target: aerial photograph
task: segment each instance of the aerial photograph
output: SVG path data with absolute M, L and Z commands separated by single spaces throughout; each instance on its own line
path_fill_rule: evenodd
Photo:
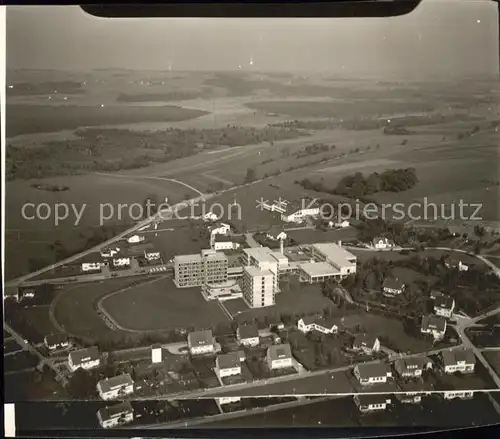
M 425 0 L 412 12 L 401 17 L 353 18 L 102 19 L 88 14 L 78 6 L 8 6 L 6 16 L 6 97 L 4 261 L 4 400 L 15 405 L 16 427 L 26 435 L 36 431 L 196 428 L 299 427 L 466 427 L 500 422 L 500 108 L 498 10 L 494 2 Z

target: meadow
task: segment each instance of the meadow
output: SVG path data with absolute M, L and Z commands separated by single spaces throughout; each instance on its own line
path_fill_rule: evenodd
M 124 328 L 135 331 L 153 331 L 184 328 L 193 328 L 200 329 L 213 328 L 219 323 L 227 322 L 228 319 L 216 301 L 205 302 L 198 288 L 177 289 L 170 278 L 105 297 L 102 303 L 103 308 Z

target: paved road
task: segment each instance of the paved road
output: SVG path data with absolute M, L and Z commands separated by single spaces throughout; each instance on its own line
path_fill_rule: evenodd
M 246 233 L 245 236 L 246 241 L 248 245 L 252 248 L 254 248 L 263 247 L 253 238 L 253 234 L 251 233 Z
M 68 381 L 65 375 L 61 373 L 54 363 L 53 360 L 44 356 L 30 343 L 26 343 L 24 338 L 19 334 L 11 327 L 4 321 L 4 329 L 9 332 L 19 345 L 26 348 L 30 353 L 36 356 L 39 360 L 41 364 L 46 364 L 53 370 L 60 381 L 63 385 Z
M 282 382 L 292 381 L 339 372 L 344 372 L 353 368 L 355 364 L 353 365 L 298 374 L 277 377 L 264 380 L 241 383 L 208 389 L 198 389 L 193 391 L 181 392 L 173 394 L 145 397 L 140 397 L 134 396 L 133 400 L 146 400 L 155 399 L 159 400 L 182 399 L 190 399 L 202 397 L 215 397 L 224 396 L 225 393 L 257 387 L 261 387 Z M 402 355 L 398 355 L 397 358 L 407 358 L 434 355 L 451 348 L 448 347 L 421 353 Z M 371 360 L 362 364 L 375 364 L 380 362 L 380 360 Z M 268 394 L 263 393 L 262 395 L 257 395 L 253 394 L 248 396 L 256 397 L 260 396 L 265 397 L 273 396 Z M 462 345 L 453 347 L 454 350 Z M 245 397 L 244 392 L 240 396 Z M 274 395 L 278 397 L 285 395 Z

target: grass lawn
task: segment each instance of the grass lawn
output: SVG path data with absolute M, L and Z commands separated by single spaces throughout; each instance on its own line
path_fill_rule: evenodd
M 228 320 L 216 301 L 206 302 L 203 298 L 199 288 L 180 289 L 176 288 L 171 279 L 165 279 L 135 288 L 110 296 L 102 301 L 102 305 L 116 320 L 123 327 L 131 330 L 142 331 L 149 331 L 192 327 L 199 328 L 211 328 L 220 323 Z
M 281 292 L 276 295 L 276 303 L 274 306 L 257 309 L 251 309 L 240 299 L 231 300 L 224 303 L 226 308 L 235 318 L 238 322 L 242 322 L 265 316 L 274 316 L 282 314 L 313 313 L 322 311 L 325 307 L 334 306 L 330 300 L 323 296 L 320 286 L 316 285 L 300 285 L 300 288 Z
M 490 365 L 495 371 L 498 374 L 496 375 L 500 374 L 500 351 L 491 351 L 487 352 L 483 352 L 483 355 L 486 359 Z
M 52 322 L 49 316 L 49 306 L 40 306 L 38 307 L 32 307 L 20 308 L 16 313 L 20 315 L 15 318 L 19 318 L 30 327 L 30 331 L 39 335 L 36 340 L 30 338 L 31 341 L 43 341 L 45 336 L 59 332 Z M 28 333 L 23 335 L 28 337 Z
M 108 335 L 114 332 L 108 327 L 97 313 L 95 307 L 97 300 L 109 293 L 119 290 L 138 282 L 138 279 L 116 279 L 73 286 L 64 287 L 57 298 L 54 303 L 54 315 L 59 324 L 70 334 L 76 336 L 93 338 Z

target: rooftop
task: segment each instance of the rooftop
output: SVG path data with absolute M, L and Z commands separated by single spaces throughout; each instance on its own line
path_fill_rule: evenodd
M 126 374 L 116 376 L 99 381 L 98 385 L 103 393 L 110 392 L 124 386 L 129 386 L 134 384 L 130 374 L 126 373 Z
M 72 363 L 76 365 L 81 363 L 85 361 L 85 362 L 90 361 L 94 361 L 100 358 L 99 351 L 97 346 L 93 346 L 91 347 L 73 351 L 68 354 L 71 359 Z
M 292 357 L 290 345 L 288 344 L 282 344 L 280 345 L 274 345 L 269 347 L 268 350 L 268 357 L 269 355 L 272 361 L 281 359 L 290 358 Z
M 422 316 L 422 321 L 421 328 L 424 330 L 436 330 L 440 332 L 444 332 L 446 328 L 446 320 L 443 318 L 438 316 L 432 315 Z
M 382 404 L 387 403 L 387 400 L 391 400 L 391 395 L 381 394 L 356 394 L 355 396 L 358 400 L 360 404 L 361 405 L 366 406 L 364 405 L 369 405 Z
M 426 366 L 430 359 L 426 357 L 412 357 L 404 359 L 396 359 L 395 364 L 396 370 L 401 371 L 418 369 L 422 369 Z
M 456 365 L 460 362 L 465 362 L 465 364 L 476 364 L 476 358 L 473 351 L 470 349 L 452 349 L 446 350 L 442 352 L 443 363 L 445 366 L 450 365 Z
M 123 403 L 116 404 L 112 406 L 108 406 L 101 408 L 98 412 L 100 416 L 103 421 L 108 420 L 119 417 L 127 413 L 133 413 L 133 408 L 130 402 L 121 402 Z
M 188 344 L 192 347 L 203 346 L 213 344 L 214 340 L 211 330 L 205 330 L 199 331 L 192 332 L 188 334 Z
M 276 259 L 272 250 L 267 247 L 255 247 L 253 248 L 249 248 L 243 249 L 243 252 L 248 255 L 246 256 L 252 257 L 258 261 L 261 262 L 276 261 Z
M 342 247 L 334 243 L 317 243 L 312 245 L 313 249 L 321 253 L 325 256 L 328 261 L 338 266 L 348 266 L 355 265 L 357 259 L 356 256 L 346 250 Z
M 390 366 L 386 363 L 372 363 L 370 364 L 358 364 L 356 367 L 358 368 L 359 374 L 362 379 L 367 379 L 371 377 L 376 377 L 387 376 L 390 371 Z
M 226 354 L 222 354 L 217 357 L 217 364 L 220 370 L 221 369 L 227 369 L 237 367 L 239 367 L 241 363 L 240 360 L 240 356 L 238 352 L 230 352 Z
M 317 276 L 325 276 L 338 274 L 339 270 L 331 265 L 327 262 L 307 262 L 299 264 L 299 267 L 308 275 L 312 277 Z
M 66 334 L 60 333 L 58 334 L 52 334 L 45 337 L 45 341 L 48 346 L 61 345 L 59 344 L 67 343 L 68 341 L 68 337 Z
M 244 271 L 245 271 L 251 276 L 274 276 L 273 272 L 269 270 L 262 270 L 257 267 L 251 266 L 249 267 L 244 267 Z
M 374 345 L 377 339 L 376 335 L 370 334 L 358 334 L 355 338 L 354 342 L 353 343 L 354 348 L 356 348 L 367 347 L 371 349 Z
M 440 308 L 448 310 L 451 310 L 454 306 L 454 299 L 448 296 L 443 295 L 439 295 L 441 296 L 436 297 L 434 302 L 434 306 Z
M 394 290 L 402 290 L 405 286 L 403 282 L 396 278 L 385 278 L 383 284 L 383 288 L 388 288 Z
M 257 327 L 254 325 L 244 325 L 238 327 L 239 337 L 241 339 L 245 339 L 258 337 L 259 335 Z

